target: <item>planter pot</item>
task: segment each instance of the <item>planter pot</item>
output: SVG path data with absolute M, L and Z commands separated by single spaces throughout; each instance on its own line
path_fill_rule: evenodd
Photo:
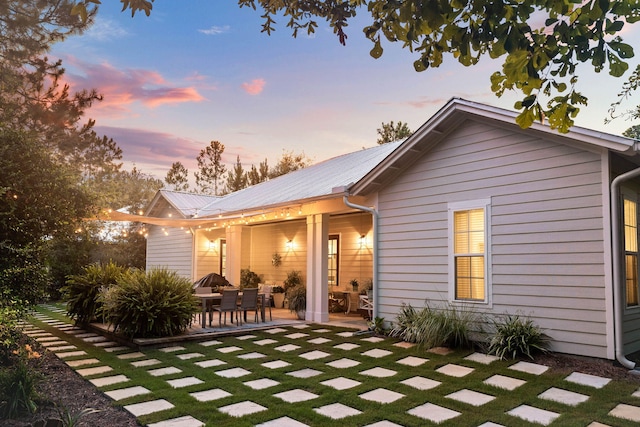
M 305 310 L 301 310 L 296 312 L 297 318 L 299 320 L 305 320 Z
M 274 303 L 274 307 L 277 308 L 283 308 L 284 298 L 284 293 L 273 293 L 272 295 Z

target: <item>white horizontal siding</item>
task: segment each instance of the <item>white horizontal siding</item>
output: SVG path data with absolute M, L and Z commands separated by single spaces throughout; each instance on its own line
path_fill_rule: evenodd
M 187 233 L 183 230 L 176 228 L 151 226 L 147 240 L 147 246 L 146 269 L 159 268 L 167 268 L 192 281 L 192 235 Z
M 606 358 L 604 286 L 604 258 L 600 155 L 532 137 L 529 133 L 493 127 L 469 120 L 379 192 L 380 232 L 380 315 L 392 321 L 403 301 L 419 308 L 427 301 L 446 301 L 448 297 L 447 256 L 447 203 L 491 198 L 491 230 L 492 306 L 477 306 L 496 315 L 515 312 L 530 315 L 553 339 L 554 350 Z

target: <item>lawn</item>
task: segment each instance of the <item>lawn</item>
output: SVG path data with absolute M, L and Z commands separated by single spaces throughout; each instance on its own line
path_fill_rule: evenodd
M 388 337 L 378 337 L 367 334 L 353 334 L 353 330 L 322 325 L 305 324 L 248 333 L 244 335 L 200 342 L 189 342 L 136 350 L 106 343 L 101 338 L 70 328 L 70 320 L 52 305 L 38 307 L 38 315 L 31 320 L 32 325 L 66 342 L 49 348 L 76 346 L 54 351 L 89 381 L 96 383 L 101 391 L 115 398 L 114 404 L 145 412 L 138 404 L 153 401 L 166 405 L 167 409 L 137 417 L 142 424 L 152 424 L 179 417 L 190 416 L 209 426 L 251 426 L 278 420 L 270 425 L 288 425 L 280 418 L 287 417 L 298 422 L 289 425 L 331 426 L 335 425 L 422 426 L 436 424 L 444 426 L 479 426 L 489 422 L 507 426 L 536 426 L 525 419 L 531 411 L 551 425 L 586 426 L 593 422 L 614 426 L 637 426 L 639 421 L 626 420 L 609 413 L 626 408 L 618 405 L 629 405 L 639 411 L 638 383 L 587 377 L 588 385 L 579 377 L 552 372 L 539 365 L 489 359 L 472 351 L 457 351 L 446 355 L 429 352 Z M 247 411 L 246 415 L 234 416 L 237 412 Z M 64 322 L 52 325 L 52 319 Z

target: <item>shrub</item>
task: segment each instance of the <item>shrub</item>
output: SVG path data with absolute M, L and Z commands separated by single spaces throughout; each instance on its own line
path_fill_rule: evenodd
M 288 292 L 289 289 L 299 285 L 303 285 L 304 283 L 301 272 L 299 271 L 293 270 L 287 273 L 287 277 L 283 282 L 285 293 Z
M 105 264 L 96 263 L 84 267 L 82 274 L 70 276 L 62 290 L 64 297 L 67 302 L 67 315 L 80 324 L 87 324 L 94 320 L 101 304 L 98 298 L 101 290 L 105 289 L 117 283 L 118 279 L 128 270 L 112 262 Z
M 262 277 L 249 269 L 241 269 L 240 284 L 240 289 L 247 288 L 253 288 L 258 287 L 262 280 Z
M 200 311 L 200 305 L 197 299 L 192 295 L 192 284 L 188 279 L 178 276 L 176 272 L 165 269 L 154 269 L 147 273 L 141 270 L 132 270 L 120 278 L 117 285 L 113 286 L 101 293 L 100 298 L 103 304 L 101 311 L 108 323 L 114 327 L 114 331 L 123 333 L 126 337 L 151 337 L 172 336 L 183 332 L 189 325 L 194 314 Z
M 295 313 L 300 312 L 306 310 L 306 287 L 303 285 L 297 285 L 289 288 L 286 292 L 286 296 L 289 302 L 289 307 L 290 311 Z
M 489 343 L 489 353 L 494 354 L 503 360 L 509 357 L 514 359 L 520 356 L 525 355 L 531 359 L 536 352 L 547 352 L 550 342 L 550 338 L 530 319 L 524 319 L 517 315 L 508 315 L 502 320 L 495 320 L 492 322 L 495 332 Z
M 37 396 L 36 389 L 37 382 L 41 380 L 41 376 L 30 367 L 28 363 L 30 359 L 36 359 L 40 358 L 40 354 L 32 350 L 31 346 L 28 344 L 13 352 L 19 357 L 16 362 L 0 371 L 0 418 L 15 418 L 25 413 L 33 414 L 37 407 L 35 400 Z

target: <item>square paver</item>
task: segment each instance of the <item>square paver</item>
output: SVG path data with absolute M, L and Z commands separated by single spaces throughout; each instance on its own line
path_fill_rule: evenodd
M 70 361 L 66 361 L 65 363 L 69 366 L 73 368 L 88 365 L 95 364 L 101 362 L 97 359 L 95 358 L 92 358 L 88 359 L 82 359 Z
M 135 386 L 131 387 L 109 391 L 104 393 L 113 400 L 117 401 L 140 395 L 151 393 L 151 391 L 141 386 Z
M 227 347 L 222 347 L 217 349 L 217 351 L 218 351 L 225 354 L 234 352 L 238 351 L 243 350 L 241 347 L 235 346 L 229 346 Z
M 456 392 L 450 394 L 445 397 L 464 403 L 469 404 L 473 406 L 481 406 L 495 399 L 495 397 L 490 395 L 466 389 L 463 389 Z
M 391 351 L 380 349 L 373 349 L 362 353 L 362 355 L 374 358 L 380 358 L 393 354 Z
M 326 328 L 319 328 L 321 329 L 316 329 L 312 330 L 312 332 L 319 333 L 324 333 L 331 332 L 331 330 Z
M 375 336 L 373 337 L 363 338 L 362 341 L 370 342 L 372 343 L 376 343 L 384 341 L 384 338 L 380 337 L 375 337 Z
M 210 359 L 208 360 L 200 361 L 193 363 L 196 365 L 202 368 L 217 367 L 215 366 L 225 365 L 227 362 L 217 359 Z
M 151 375 L 155 377 L 163 376 L 168 375 L 177 374 L 182 372 L 182 370 L 176 367 L 163 367 L 165 368 L 160 368 L 152 370 L 151 370 L 146 371 Z
M 260 390 L 275 386 L 280 384 L 279 382 L 271 379 L 265 378 L 261 379 L 260 379 L 243 383 L 245 385 L 255 390 Z
M 275 347 L 276 350 L 283 352 L 288 352 L 296 350 L 302 347 L 299 347 L 301 346 L 290 344 L 286 344 L 288 345 L 278 346 L 280 347 Z
M 549 369 L 547 366 L 528 362 L 521 361 L 509 367 L 510 369 L 535 375 L 541 375 Z
M 409 356 L 404 358 L 397 361 L 396 363 L 397 363 L 405 365 L 415 367 L 419 366 L 429 361 L 429 359 L 422 358 L 413 356 Z
M 354 332 L 348 331 L 344 331 L 346 332 L 342 332 L 335 334 L 338 336 L 347 338 L 350 337 L 354 336 Z
M 322 374 L 322 372 L 320 371 L 308 368 L 304 369 L 287 373 L 287 375 L 289 375 L 298 378 L 309 378 Z
M 281 417 L 267 422 L 256 425 L 256 427 L 310 427 L 309 425 L 302 423 L 291 418 L 284 416 L 286 417 Z
M 102 374 L 113 371 L 113 370 L 114 369 L 109 366 L 97 366 L 99 367 L 95 367 L 80 369 L 76 370 L 77 373 L 83 377 L 88 376 Z
M 245 369 L 236 367 L 237 368 L 233 368 L 225 370 L 219 371 L 215 371 L 216 375 L 226 378 L 236 378 L 244 376 L 251 374 L 251 372 Z
M 390 377 L 398 373 L 395 371 L 384 368 L 378 367 L 376 367 L 371 369 L 360 372 L 361 376 L 362 375 L 370 376 L 380 378 L 386 377 Z
M 218 388 L 196 392 L 190 393 L 188 394 L 193 397 L 197 400 L 201 402 L 206 402 L 216 400 L 230 396 L 231 394 L 221 389 Z
M 548 425 L 561 415 L 554 412 L 541 409 L 537 408 L 527 405 L 521 405 L 507 412 L 510 415 L 523 419 L 527 421 L 536 423 L 544 425 Z
M 161 363 L 161 361 L 157 359 L 153 358 L 155 359 L 147 359 L 138 361 L 134 361 L 130 364 L 135 367 L 144 367 L 153 366 Z
M 599 389 L 603 387 L 609 383 L 612 379 L 592 375 L 574 372 L 565 378 L 566 381 Z
M 360 364 L 360 362 L 358 361 L 346 358 L 341 359 L 330 362 L 327 363 L 328 366 L 341 369 L 354 367 Z
M 405 395 L 393 391 L 382 388 L 379 388 L 362 394 L 359 397 L 366 400 L 373 401 L 379 403 L 386 404 L 394 402 L 400 399 Z
M 590 396 L 582 394 L 558 388 L 553 387 L 538 395 L 539 398 L 543 399 L 557 402 L 571 406 L 575 406 L 588 400 Z
M 148 424 L 147 427 L 204 427 L 205 423 L 202 422 L 193 417 L 188 415 L 155 423 Z
M 327 405 L 317 408 L 312 409 L 317 413 L 323 415 L 332 419 L 342 419 L 347 417 L 361 414 L 362 412 L 354 408 L 338 403 Z
M 427 390 L 433 389 L 441 384 L 441 382 L 419 376 L 417 376 L 401 381 L 401 383 L 417 389 L 422 391 Z
M 336 345 L 333 347 L 335 348 L 348 351 L 358 348 L 360 345 L 352 343 L 344 343 Z
M 272 329 L 267 330 L 264 332 L 271 334 L 276 334 L 280 333 L 287 332 L 287 329 L 281 328 L 274 328 Z
M 138 417 L 170 409 L 174 407 L 174 405 L 164 399 L 160 399 L 156 400 L 150 401 L 134 404 L 124 406 L 124 408 L 135 416 Z
M 116 342 L 108 341 L 101 341 L 103 342 L 98 342 L 94 344 L 94 346 L 99 347 L 112 347 L 117 345 L 117 343 Z
M 333 388 L 337 390 L 343 390 L 355 387 L 361 385 L 361 382 L 357 381 L 347 378 L 341 377 L 337 377 L 339 378 L 335 378 L 321 382 L 322 385 L 328 386 Z
M 246 401 L 218 408 L 218 410 L 231 416 L 235 417 L 239 417 L 263 411 L 268 409 L 256 403 L 249 401 Z
M 406 412 L 417 417 L 428 420 L 435 423 L 440 423 L 456 417 L 460 415 L 460 413 L 456 411 L 443 407 L 431 403 L 427 403 L 412 409 Z
M 625 419 L 633 421 L 640 423 L 640 407 L 635 406 L 626 404 L 619 404 L 609 412 L 609 415 L 619 418 Z
M 171 346 L 167 347 L 161 348 L 159 349 L 161 352 L 170 353 L 185 350 L 185 347 L 179 346 Z
M 416 346 L 416 345 L 417 344 L 404 341 L 399 341 L 401 342 L 394 343 L 393 346 L 406 349 Z
M 208 347 L 211 346 L 222 344 L 222 342 L 217 340 L 210 340 L 208 341 L 200 342 L 199 344 L 202 346 Z
M 518 379 L 506 376 L 500 375 L 493 375 L 493 376 L 483 381 L 483 383 L 499 388 L 504 389 L 511 391 L 516 389 L 527 382 L 524 380 Z
M 117 384 L 129 381 L 130 379 L 124 375 L 114 375 L 116 376 L 103 377 L 89 380 L 94 386 L 98 387 L 102 387 L 110 385 Z
M 324 344 L 331 341 L 332 340 L 322 337 L 317 337 L 319 338 L 312 339 L 308 341 L 307 342 L 311 344 L 318 345 Z
M 293 339 L 298 339 L 302 338 L 307 337 L 310 335 L 306 333 L 302 333 L 298 332 L 299 333 L 288 334 L 290 335 L 285 335 L 286 338 Z
M 499 357 L 492 355 L 485 354 L 483 353 L 476 352 L 464 358 L 466 360 L 467 360 L 487 365 L 495 361 L 500 360 Z
M 322 351 L 317 350 L 309 352 L 298 355 L 298 356 L 307 360 L 315 360 L 323 358 L 330 356 L 330 354 Z
M 262 339 L 264 340 L 260 340 L 254 341 L 254 345 L 255 344 L 262 346 L 266 345 L 273 344 L 277 343 L 279 341 L 272 339 Z
M 285 361 L 280 360 L 276 360 L 276 361 L 267 362 L 260 365 L 269 369 L 277 369 L 285 367 L 292 365 L 291 364 Z
M 190 376 L 192 377 L 186 377 L 177 379 L 167 380 L 167 383 L 173 388 L 182 388 L 203 383 L 203 381 L 195 377 Z
M 88 343 L 93 343 L 93 344 L 107 341 L 109 340 L 105 337 L 101 336 L 96 336 L 92 337 L 87 337 L 82 340 Z
M 196 352 L 192 353 L 186 353 L 177 355 L 177 357 L 181 360 L 188 360 L 196 358 L 204 357 L 204 354 L 200 353 L 194 353 Z
M 139 358 L 146 357 L 145 353 L 139 352 L 131 352 L 133 353 L 128 353 L 117 355 L 117 358 L 122 360 L 126 360 Z
M 49 347 L 47 348 L 48 350 L 53 352 L 55 353 L 65 351 L 74 350 L 78 348 L 74 345 L 59 345 L 61 346 Z
M 73 351 L 69 352 L 57 353 L 56 354 L 57 357 L 62 359 L 64 358 L 81 356 L 85 356 L 88 354 L 84 351 L 80 350 L 81 351 Z
M 71 349 L 75 349 L 77 347 L 75 346 L 70 344 L 66 341 L 62 340 L 57 340 L 59 341 L 53 341 L 42 343 L 38 343 L 42 346 L 53 352 L 57 352 L 65 349 L 61 348 L 62 347 L 68 346 L 70 350 Z
M 266 357 L 266 355 L 261 353 L 256 352 L 253 352 L 244 354 L 236 356 L 241 359 L 248 360 L 262 358 Z
M 237 336 L 236 339 L 241 340 L 248 340 L 256 338 L 256 336 L 254 335 L 249 334 L 247 335 Z
M 436 369 L 436 372 L 446 375 L 459 378 L 468 375 L 475 370 L 472 368 L 454 364 L 448 364 Z

